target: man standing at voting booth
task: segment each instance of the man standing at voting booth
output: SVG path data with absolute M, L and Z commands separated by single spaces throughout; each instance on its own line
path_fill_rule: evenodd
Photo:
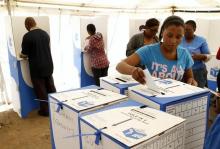
M 37 97 L 40 101 L 40 109 L 38 112 L 39 115 L 44 116 L 49 116 L 48 103 L 47 104 L 48 97 L 48 93 L 56 92 L 56 90 L 53 79 L 52 75 L 53 71 L 53 62 L 51 54 L 50 45 L 50 38 L 48 34 L 43 30 L 37 27 L 37 25 L 33 17 L 27 17 L 25 20 L 25 28 L 29 31 L 23 36 L 22 45 L 22 50 L 20 56 L 22 58 L 28 59 L 29 63 L 30 74 L 34 90 Z

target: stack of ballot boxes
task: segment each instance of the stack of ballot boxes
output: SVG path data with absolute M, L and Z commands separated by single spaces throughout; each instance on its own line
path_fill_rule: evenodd
M 51 131 L 52 149 L 80 149 L 80 136 L 79 123 L 78 119 L 81 114 L 91 111 L 100 109 L 122 101 L 127 100 L 127 96 L 116 93 L 100 88 L 96 86 L 88 86 L 88 87 L 57 93 L 49 94 L 50 119 Z
M 100 87 L 101 87 L 108 90 L 118 93 L 125 95 L 128 95 L 128 87 L 134 86 L 140 84 L 136 81 L 129 75 L 116 74 L 116 75 L 109 76 L 103 77 L 100 78 Z
M 82 146 L 83 149 L 147 149 L 184 149 L 185 129 L 185 119 L 175 116 L 169 114 L 155 109 L 144 106 L 136 101 L 129 100 L 119 104 L 94 112 L 80 116 L 80 123 Z
M 177 81 L 170 79 L 160 79 L 153 82 L 160 88 L 153 89 L 155 88 L 150 88 L 145 85 L 140 85 L 129 88 L 128 94 L 129 98 L 131 98 L 135 100 L 145 104 L 153 108 L 161 110 L 166 112 L 186 119 L 187 120 L 186 127 L 186 132 L 185 149 L 202 149 L 204 141 L 205 136 L 208 111 L 209 99 L 209 92 L 208 90 L 189 85 L 182 82 Z

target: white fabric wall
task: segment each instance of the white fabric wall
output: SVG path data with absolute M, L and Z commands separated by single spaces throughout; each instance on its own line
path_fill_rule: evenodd
M 5 37 L 6 37 L 5 22 L 5 16 L 7 16 L 7 12 L 6 8 L 2 7 L 0 9 L 0 43 L 0 65 L 1 69 L 0 76 L 1 74 L 0 78 L 4 80 L 1 80 L 0 83 L 0 95 L 1 93 L 0 99 L 0 103 L 4 103 L 6 99 L 9 103 L 12 101 L 12 98 L 9 93 L 11 92 L 10 84 L 11 86 L 10 79 L 10 74 L 9 65 L 8 56 L 7 45 L 7 41 Z
M 117 14 L 119 15 L 115 15 L 109 16 L 108 23 L 108 40 L 107 45 L 108 43 L 107 50 L 108 57 L 110 61 L 110 66 L 109 71 L 108 71 L 110 75 L 113 74 L 117 73 L 115 69 L 117 63 L 126 57 L 125 53 L 126 51 L 126 46 L 129 39 L 129 30 L 128 26 L 129 22 L 129 17 L 125 15 L 123 15 Z

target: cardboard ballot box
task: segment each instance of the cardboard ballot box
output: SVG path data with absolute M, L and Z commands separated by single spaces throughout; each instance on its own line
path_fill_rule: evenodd
M 185 127 L 185 119 L 180 118 L 158 110 L 144 106 L 141 104 L 131 100 L 129 100 L 116 105 L 112 106 L 93 113 L 84 115 L 80 117 L 80 124 L 82 145 L 83 149 L 148 149 L 184 149 L 184 137 Z
M 138 82 L 133 79 L 130 75 L 126 75 L 118 74 L 117 75 L 102 77 L 100 79 L 100 87 L 104 88 L 105 89 L 110 90 L 114 92 L 126 95 L 128 94 L 128 87 L 134 86 L 139 84 Z
M 153 82 L 160 88 L 155 90 L 154 89 L 150 89 L 146 86 L 140 85 L 129 88 L 129 98 L 131 98 L 147 105 L 153 108 L 158 109 L 164 111 L 173 115 L 179 116 L 187 120 L 186 128 L 186 132 L 185 149 L 202 149 L 203 147 L 204 140 L 206 128 L 208 102 L 209 96 L 209 91 L 204 89 L 193 86 L 177 81 L 170 79 L 160 79 Z
M 127 96 L 119 94 L 100 88 L 96 86 L 88 86 L 88 87 L 77 89 L 79 90 L 72 90 L 58 93 L 54 93 L 49 95 L 50 116 L 51 132 L 52 144 L 52 148 L 61 149 L 80 149 L 80 142 L 79 135 L 80 135 L 78 122 L 78 118 L 80 114 L 90 111 L 99 109 L 104 107 L 110 105 L 120 102 L 127 99 Z

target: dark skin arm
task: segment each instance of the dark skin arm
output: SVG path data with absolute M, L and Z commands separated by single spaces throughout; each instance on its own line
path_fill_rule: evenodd
M 22 53 L 21 52 L 19 56 L 21 57 L 19 58 L 27 59 L 28 57 L 28 56 Z
M 142 69 L 138 67 L 134 67 L 140 63 L 140 59 L 138 55 L 135 53 L 133 54 L 120 62 L 117 66 L 116 68 L 119 72 L 123 74 L 132 75 L 132 79 L 133 78 L 137 81 L 142 84 L 146 84 L 145 77 L 144 73 Z
M 192 69 L 191 68 L 186 70 L 185 71 L 183 78 L 183 81 L 188 84 L 195 86 L 198 86 L 197 82 L 194 80 Z
M 123 74 L 132 75 L 132 79 L 133 78 L 137 81 L 142 84 L 146 84 L 144 72 L 141 68 L 135 66 L 140 63 L 140 59 L 138 55 L 138 54 L 135 53 L 123 60 L 119 63 L 118 64 L 116 68 L 119 72 Z M 185 71 L 183 79 L 184 82 L 191 85 L 197 86 L 197 82 L 194 79 L 192 70 L 191 68 L 186 70 Z
M 206 54 L 193 54 L 192 56 L 193 60 L 195 60 L 206 61 L 207 57 Z

